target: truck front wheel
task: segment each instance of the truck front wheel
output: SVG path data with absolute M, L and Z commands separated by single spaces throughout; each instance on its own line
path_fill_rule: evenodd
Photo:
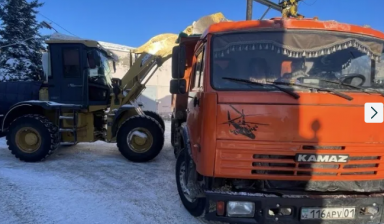
M 117 136 L 117 146 L 122 155 L 129 160 L 135 162 L 145 162 L 153 159 L 159 154 L 163 147 L 164 143 L 164 134 L 160 124 L 156 120 L 149 116 L 143 115 L 136 115 L 126 120 L 121 126 L 118 131 Z
M 50 155 L 53 151 L 57 149 L 59 144 L 58 137 L 58 128 L 51 122 L 43 116 L 36 114 L 29 114 L 20 117 L 14 120 L 9 127 L 9 131 L 6 138 L 9 149 L 14 155 L 22 161 L 29 162 L 35 162 L 43 160 Z
M 184 176 L 187 175 L 186 171 L 185 150 L 182 150 L 179 154 L 177 158 L 176 167 L 176 180 L 178 192 L 183 205 L 187 209 L 190 214 L 196 217 L 203 216 L 204 214 L 205 207 L 206 203 L 206 199 L 204 198 L 191 198 L 188 193 L 189 193 L 189 190 L 185 181 L 186 177 Z

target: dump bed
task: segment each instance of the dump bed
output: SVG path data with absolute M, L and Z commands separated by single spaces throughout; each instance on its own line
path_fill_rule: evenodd
M 0 114 L 4 116 L 12 105 L 19 102 L 30 100 L 39 100 L 39 91 L 43 83 L 44 82 L 38 81 L 16 81 L 14 82 L 0 82 Z M 2 118 L 0 115 L 0 120 L 2 120 Z

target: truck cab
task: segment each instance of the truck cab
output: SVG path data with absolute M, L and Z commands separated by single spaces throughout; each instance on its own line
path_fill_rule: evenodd
M 176 168 L 176 180 L 180 198 L 187 210 L 194 216 L 203 216 L 209 220 L 237 223 L 379 223 L 384 221 L 382 210 L 384 204 L 384 174 L 381 169 L 384 156 L 383 112 L 378 113 L 379 120 L 365 119 L 365 113 L 382 112 L 382 107 L 375 110 L 365 109 L 366 103 L 384 103 L 384 61 L 384 34 L 371 28 L 314 19 L 288 19 L 274 18 L 269 20 L 230 22 L 224 22 L 211 25 L 200 37 L 185 37 L 180 39 L 180 45 L 174 48 L 172 76 L 170 91 L 173 95 L 172 141 L 177 159 Z

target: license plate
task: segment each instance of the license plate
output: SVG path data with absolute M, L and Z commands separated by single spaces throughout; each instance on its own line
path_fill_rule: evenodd
M 353 207 L 344 207 L 342 208 L 302 208 L 301 213 L 301 219 L 304 220 L 318 219 L 323 220 L 333 220 L 350 219 L 354 219 L 355 217 L 355 208 Z

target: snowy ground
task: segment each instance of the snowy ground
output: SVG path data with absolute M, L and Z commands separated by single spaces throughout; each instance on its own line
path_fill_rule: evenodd
M 154 161 L 142 164 L 132 163 L 125 159 L 118 151 L 115 144 L 108 144 L 100 142 L 92 144 L 82 144 L 69 148 L 63 148 L 57 151 L 44 162 L 36 163 L 25 163 L 15 159 L 6 146 L 4 138 L 0 138 L 0 224 L 20 224 L 29 223 L 33 224 L 68 223 L 74 224 L 99 223 L 131 223 L 182 224 L 180 223 L 196 224 L 205 222 L 192 217 L 184 208 L 180 202 L 176 187 L 174 173 L 175 161 L 169 139 L 170 122 L 166 122 L 166 142 L 162 152 Z

